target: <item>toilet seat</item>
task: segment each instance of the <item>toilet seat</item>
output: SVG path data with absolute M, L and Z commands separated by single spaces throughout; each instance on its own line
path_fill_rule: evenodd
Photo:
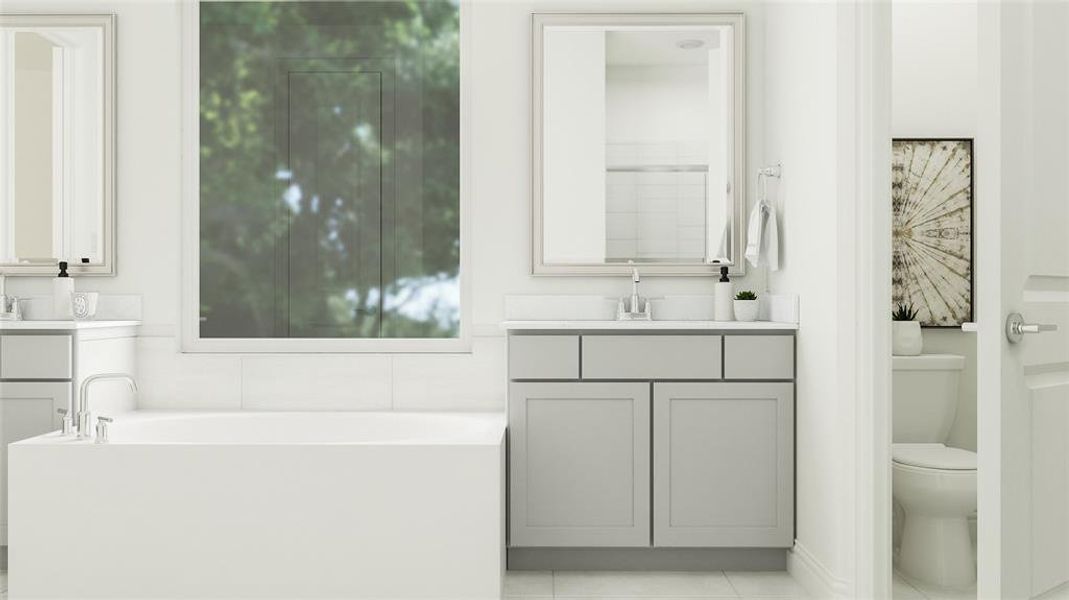
M 926 469 L 949 471 L 977 471 L 977 457 L 976 453 L 963 449 L 950 447 L 940 443 L 897 443 L 892 445 L 892 458 L 894 463 L 905 466 Z

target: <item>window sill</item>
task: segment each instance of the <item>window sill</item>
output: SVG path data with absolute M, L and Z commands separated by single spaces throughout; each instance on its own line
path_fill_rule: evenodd
M 425 353 L 460 354 L 473 352 L 470 337 L 464 336 L 459 338 L 439 339 L 328 339 L 296 338 L 290 339 L 272 338 L 184 339 L 182 345 L 182 353 L 222 353 L 251 354 L 265 353 L 286 354 L 377 354 Z

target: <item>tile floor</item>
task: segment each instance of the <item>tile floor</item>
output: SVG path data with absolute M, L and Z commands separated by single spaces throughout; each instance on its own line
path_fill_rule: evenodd
M 506 577 L 505 600 L 551 600 L 555 599 L 630 600 L 656 599 L 661 600 L 703 600 L 725 598 L 800 600 L 808 598 L 801 586 L 785 572 L 577 572 L 509 572 Z M 0 600 L 7 600 L 7 572 L 0 572 Z
M 896 571 L 894 575 L 892 596 L 894 600 L 976 600 L 976 595 L 975 589 L 968 591 L 956 591 L 942 590 L 911 581 Z
M 512 571 L 506 575 L 505 600 L 599 599 L 604 600 L 640 599 L 679 600 L 705 600 L 717 598 L 770 598 L 800 600 L 809 598 L 802 587 L 785 572 L 646 572 Z

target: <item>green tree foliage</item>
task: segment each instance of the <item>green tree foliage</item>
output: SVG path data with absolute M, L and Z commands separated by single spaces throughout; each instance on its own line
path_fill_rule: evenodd
M 459 326 L 459 8 L 454 1 L 430 0 L 398 2 L 207 2 L 200 5 L 200 170 L 201 336 L 209 337 L 455 337 Z

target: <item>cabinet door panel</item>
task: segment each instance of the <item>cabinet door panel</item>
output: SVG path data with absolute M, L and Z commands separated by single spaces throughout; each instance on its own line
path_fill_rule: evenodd
M 512 546 L 649 546 L 649 495 L 649 383 L 556 383 L 512 383 L 510 390 L 510 466 L 511 496 L 510 541 Z
M 70 403 L 71 383 L 42 383 L 0 382 L 0 545 L 7 545 L 7 468 L 8 444 L 59 429 L 61 425 L 57 412 L 57 408 L 68 408 Z
M 659 383 L 654 385 L 654 545 L 664 547 L 680 546 L 721 547 L 790 547 L 793 536 L 793 385 L 788 383 Z

